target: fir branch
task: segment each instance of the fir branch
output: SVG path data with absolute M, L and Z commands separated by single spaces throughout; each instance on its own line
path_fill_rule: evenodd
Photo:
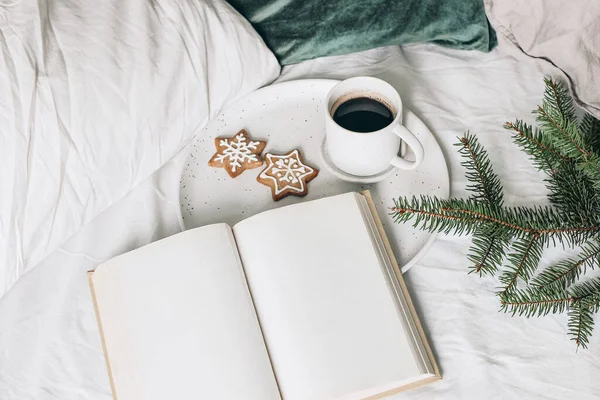
M 582 137 L 587 147 L 591 149 L 595 154 L 600 154 L 600 121 L 590 114 L 586 113 L 583 117 L 579 125 L 579 130 Z
M 500 180 L 493 170 L 487 153 L 479 143 L 476 137 L 467 132 L 456 145 L 460 147 L 459 153 L 463 156 L 464 161 L 460 164 L 467 169 L 466 178 L 473 183 L 466 187 L 474 194 L 470 198 L 477 201 L 483 201 L 490 205 L 497 206 L 502 206 L 503 202 L 502 186 Z M 504 255 L 504 251 L 510 240 L 510 236 L 494 228 L 486 229 L 486 224 L 474 231 L 471 249 L 467 257 L 472 264 L 469 273 L 486 274 L 494 274 L 501 264 Z
M 494 275 L 501 265 L 505 253 L 505 249 L 509 246 L 511 238 L 506 232 L 499 231 L 493 226 L 489 226 L 486 224 L 476 230 L 473 235 L 472 244 L 469 250 L 468 259 L 472 264 L 469 273 L 475 273 L 480 275 L 487 274 Z
M 562 155 L 557 151 L 546 137 L 538 130 L 534 131 L 531 125 L 528 125 L 522 121 L 516 119 L 515 123 L 507 122 L 504 124 L 504 128 L 514 131 L 513 138 L 514 143 L 518 145 L 525 153 L 529 155 L 531 160 L 537 168 L 551 174 L 563 162 L 569 161 L 569 158 Z
M 555 146 L 562 155 L 569 158 L 580 158 L 582 155 L 585 159 L 592 154 L 585 150 L 582 138 L 578 131 L 577 125 L 573 122 L 564 119 L 560 116 L 555 115 L 545 106 L 538 106 L 537 112 L 538 116 L 536 119 L 549 132 L 558 132 L 559 134 L 550 136 Z
M 592 183 L 593 188 L 598 192 L 600 192 L 600 156 L 596 154 L 593 154 L 585 160 L 581 162 L 576 167 L 585 174 L 589 178 Z
M 529 156 L 535 165 L 549 175 L 546 180 L 551 207 L 504 207 L 501 182 L 494 173 L 487 153 L 474 136 L 467 132 L 458 144 L 472 195 L 470 199 L 438 199 L 426 196 L 395 200 L 391 213 L 396 223 L 412 220 L 415 227 L 430 231 L 458 234 L 473 234 L 473 241 L 467 258 L 472 263 L 469 273 L 494 274 L 500 269 L 504 256 L 508 251 L 507 264 L 499 278 L 503 287 L 499 294 L 502 311 L 529 317 L 569 311 L 569 335 L 580 347 L 587 348 L 594 325 L 593 314 L 600 311 L 600 278 L 579 282 L 587 271 L 600 266 L 600 121 L 587 114 L 578 124 L 572 101 L 565 86 L 547 79 L 543 104 L 536 109 L 539 131 L 519 120 L 513 123 L 507 122 L 504 128 L 512 130 L 514 142 Z M 534 276 L 544 249 L 550 242 L 583 247 L 578 257 L 561 261 Z M 530 283 L 523 289 L 519 288 L 520 282 Z
M 568 315 L 568 334 L 576 344 L 578 348 L 581 347 L 585 350 L 589 343 L 589 338 L 593 332 L 594 322 L 591 310 L 582 306 L 581 304 L 574 304 L 570 309 Z
M 538 290 L 553 289 L 565 289 L 578 279 L 582 273 L 584 275 L 587 269 L 593 269 L 595 265 L 600 264 L 600 245 L 596 242 L 594 243 L 590 242 L 583 250 L 579 259 L 569 259 L 561 261 L 555 265 L 548 267 L 532 280 L 532 286 L 536 286 Z
M 573 162 L 569 162 L 563 164 L 550 178 L 546 180 L 549 193 L 548 197 L 552 205 L 562 214 L 564 218 L 576 223 L 591 225 L 597 225 L 600 221 L 600 215 L 597 210 L 600 210 L 600 199 L 589 176 L 584 172 Z
M 507 256 L 509 264 L 506 271 L 499 278 L 500 282 L 505 285 L 500 293 L 504 294 L 508 294 L 515 290 L 519 278 L 526 282 L 529 280 L 534 273 L 541 258 L 543 249 L 543 245 L 539 238 L 539 234 L 536 233 L 527 238 L 515 241 L 513 245 L 514 251 Z
M 554 82 L 552 79 L 544 78 L 545 87 L 544 98 L 544 102 L 550 106 L 551 108 L 556 110 L 561 114 L 562 118 L 574 120 L 575 118 L 575 109 L 573 105 L 573 101 L 567 89 L 562 84 Z
M 537 116 L 537 120 L 541 125 L 547 136 L 555 146 L 559 153 L 568 158 L 582 158 L 586 159 L 592 154 L 585 148 L 585 144 L 578 128 L 575 118 L 575 112 L 572 105 L 572 100 L 567 91 L 562 84 L 554 82 L 546 78 L 545 82 L 546 86 L 542 106 L 538 106 L 536 111 Z
M 396 223 L 414 220 L 413 226 L 431 232 L 441 232 L 447 234 L 451 233 L 460 235 L 472 233 L 476 228 L 476 223 L 481 221 L 471 217 L 461 217 L 448 215 L 441 210 L 452 203 L 457 202 L 461 203 L 465 200 L 453 199 L 439 199 L 434 197 L 422 196 L 418 198 L 414 196 L 410 199 L 406 198 L 399 198 L 394 200 L 394 207 L 391 208 L 391 215 Z M 477 206 L 476 201 L 468 206 Z
M 549 79 L 545 79 L 545 91 L 542 106 L 538 106 L 536 111 L 537 115 L 537 121 L 541 123 L 545 131 L 548 138 L 552 141 L 559 152 L 569 158 L 579 158 L 582 156 L 587 159 L 591 154 L 585 149 L 585 144 L 578 128 L 575 117 L 575 111 L 573 107 L 572 100 L 567 90 L 561 83 L 557 83 Z
M 542 243 L 546 244 L 548 240 L 557 240 L 562 243 L 577 244 L 591 237 L 600 230 L 600 226 L 588 225 L 570 224 L 563 220 L 553 209 L 548 207 L 526 208 L 522 207 L 508 208 L 499 208 L 491 207 L 486 209 L 485 205 L 479 205 L 479 211 L 477 207 L 467 208 L 461 208 L 457 203 L 449 207 L 444 207 L 440 210 L 448 216 L 459 218 L 466 215 L 472 217 L 477 222 L 490 222 L 506 228 L 512 230 L 514 236 L 520 237 L 524 234 L 535 234 L 542 238 Z
M 567 291 L 558 289 L 552 291 L 546 290 L 537 290 L 528 288 L 524 290 L 516 290 L 509 294 L 501 295 L 501 311 L 515 315 L 530 317 L 535 316 L 539 317 L 551 313 L 566 312 L 573 299 Z
M 502 206 L 503 200 L 502 186 L 500 180 L 493 170 L 487 153 L 479 143 L 475 136 L 467 132 L 463 137 L 459 138 L 460 142 L 456 145 L 461 147 L 459 152 L 465 160 L 460 164 L 467 169 L 466 178 L 472 183 L 466 187 L 473 192 L 472 199 L 485 201 L 490 204 L 498 206 Z
M 542 289 L 528 288 L 524 290 L 516 290 L 510 293 L 501 293 L 501 311 L 515 315 L 529 317 L 546 315 L 550 313 L 561 313 L 570 308 L 570 335 L 578 341 L 587 345 L 593 322 L 587 319 L 587 315 L 591 316 L 591 313 L 597 312 L 600 305 L 600 277 L 569 291 L 559 287 Z
M 580 283 L 571 287 L 570 292 L 574 300 L 572 301 L 579 303 L 583 307 L 589 309 L 593 312 L 596 312 L 600 311 L 600 276 Z
M 481 223 L 492 223 L 497 225 L 499 231 L 510 235 L 516 238 L 528 237 L 537 233 L 543 245 L 549 240 L 556 240 L 560 243 L 573 244 L 581 243 L 597 234 L 600 229 L 598 225 L 584 225 L 567 222 L 550 207 L 527 208 L 523 207 L 498 207 L 470 199 L 440 199 L 428 196 L 409 199 L 404 198 L 394 199 L 395 205 L 391 210 L 391 214 L 395 222 L 405 222 L 414 218 L 413 226 L 432 232 L 454 233 L 458 235 L 474 233 Z

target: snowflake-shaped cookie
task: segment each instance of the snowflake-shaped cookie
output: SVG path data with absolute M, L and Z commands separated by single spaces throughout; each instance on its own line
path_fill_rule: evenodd
M 301 153 L 296 149 L 285 155 L 274 155 L 270 153 L 265 153 L 266 168 L 257 176 L 257 181 L 263 184 L 271 187 L 273 200 L 277 201 L 288 195 L 305 196 L 308 192 L 307 183 L 313 179 L 318 175 L 319 170 L 309 166 L 304 163 Z
M 235 178 L 247 169 L 257 168 L 263 164 L 260 155 L 267 143 L 263 141 L 255 141 L 251 140 L 246 130 L 242 130 L 234 136 L 229 138 L 215 138 L 215 144 L 217 151 L 209 161 L 209 166 L 224 168 L 231 177 Z

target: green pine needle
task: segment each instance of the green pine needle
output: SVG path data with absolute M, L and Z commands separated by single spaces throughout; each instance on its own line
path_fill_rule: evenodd
M 468 260 L 472 263 L 470 269 L 469 273 L 479 274 L 481 276 L 485 274 L 494 275 L 502 264 L 506 250 L 509 245 L 512 237 L 506 232 L 501 229 L 499 231 L 494 225 L 488 224 L 484 224 L 473 233 L 472 245 L 467 256 Z
M 456 145 L 460 147 L 459 152 L 465 160 L 460 164 L 466 168 L 466 177 L 472 183 L 466 187 L 473 193 L 471 199 L 484 202 L 491 205 L 502 206 L 503 202 L 503 191 L 500 179 L 494 172 L 486 152 L 475 136 L 467 132 Z M 472 264 L 469 273 L 475 273 L 480 275 L 487 274 L 494 275 L 502 263 L 505 247 L 509 244 L 510 236 L 501 230 L 488 224 L 484 224 L 473 233 L 473 243 L 467 257 Z
M 590 114 L 585 114 L 582 119 L 579 125 L 579 130 L 587 147 L 591 149 L 595 154 L 600 154 L 600 121 Z
M 571 287 L 570 292 L 575 302 L 579 303 L 583 307 L 589 309 L 593 312 L 598 312 L 600 309 L 600 277 L 587 280 Z
M 516 289 L 519 279 L 527 283 L 535 272 L 542 255 L 543 249 L 543 244 L 540 239 L 540 235 L 536 233 L 528 237 L 517 240 L 512 244 L 513 252 L 509 253 L 507 257 L 508 264 L 506 270 L 499 278 L 500 282 L 504 285 L 501 293 L 511 293 Z
M 574 282 L 579 279 L 580 275 L 585 274 L 588 269 L 592 269 L 600 264 L 600 245 L 595 242 L 589 242 L 583 249 L 578 259 L 573 258 L 561 261 L 554 265 L 547 268 L 532 280 L 532 285 L 540 289 L 564 289 L 568 287 Z
M 568 315 L 568 334 L 578 347 L 585 349 L 588 347 L 590 337 L 591 337 L 594 326 L 594 321 L 591 310 L 580 305 L 577 304 L 570 308 Z
M 540 243 L 545 244 L 550 240 L 569 245 L 579 244 L 600 232 L 600 226 L 590 225 L 578 225 L 564 221 L 556 211 L 549 207 L 499 207 L 471 199 L 440 199 L 428 196 L 422 196 L 418 198 L 397 198 L 391 214 L 395 222 L 405 222 L 414 218 L 413 225 L 427 231 L 458 235 L 471 234 L 484 223 L 494 224 L 499 232 L 509 234 L 513 237 L 518 238 L 526 237 L 537 234 Z
M 577 167 L 590 179 L 595 190 L 600 191 L 600 156 L 596 154 L 591 154 L 586 160 L 579 163 Z
M 575 116 L 576 112 L 573 103 L 573 101 L 566 87 L 547 78 L 543 79 L 545 84 L 544 99 L 544 104 L 548 109 L 552 110 L 553 114 L 560 114 L 563 119 L 575 120 Z
M 465 160 L 460 164 L 466 168 L 466 177 L 471 183 L 467 187 L 473 194 L 471 198 L 498 206 L 502 206 L 503 200 L 502 186 L 500 180 L 493 170 L 487 153 L 479 143 L 475 136 L 467 132 L 456 145 L 460 147 L 459 152 Z
M 527 317 L 568 312 L 568 334 L 578 347 L 587 348 L 594 326 L 593 314 L 600 312 L 600 278 L 584 280 L 587 270 L 600 268 L 600 121 L 588 114 L 578 123 L 572 100 L 565 86 L 548 79 L 542 104 L 536 111 L 539 130 L 517 119 L 514 123 L 506 122 L 505 127 L 513 132 L 513 140 L 531 159 L 535 166 L 548 174 L 546 181 L 550 206 L 505 207 L 502 184 L 494 172 L 487 153 L 475 136 L 468 132 L 457 143 L 468 182 L 467 188 L 471 193 L 470 199 L 442 199 L 426 196 L 395 199 L 391 213 L 395 222 L 412 222 L 414 226 L 426 231 L 460 235 L 474 235 L 467 257 L 470 263 L 469 273 L 480 275 L 494 275 L 499 271 L 501 311 Z M 536 274 L 545 247 L 558 244 L 582 247 L 578 257 L 562 260 Z
M 564 162 L 559 169 L 558 167 L 552 176 L 546 180 L 549 193 L 548 198 L 553 206 L 561 213 L 562 217 L 575 223 L 584 223 L 590 225 L 597 225 L 600 221 L 600 198 L 597 194 L 592 181 L 588 175 L 579 168 L 575 162 Z
M 538 317 L 546 315 L 550 313 L 561 313 L 566 311 L 573 300 L 567 291 L 558 289 L 552 290 L 537 290 L 528 288 L 524 290 L 516 290 L 509 294 L 505 294 L 501 295 L 501 311 L 515 315 L 530 317 L 536 316 Z
M 556 149 L 549 137 L 538 130 L 534 130 L 532 126 L 518 120 L 513 123 L 509 122 L 505 123 L 504 128 L 513 131 L 513 140 L 525 153 L 529 155 L 534 165 L 539 169 L 551 175 L 558 166 L 569 160 Z
M 565 157 L 583 160 L 587 159 L 592 153 L 585 148 L 585 143 L 581 134 L 580 135 L 578 124 L 574 116 L 575 113 L 572 104 L 572 100 L 565 88 L 556 84 L 550 80 L 546 80 L 546 89 L 544 95 L 544 103 L 534 112 L 538 115 L 536 119 L 540 124 L 541 130 L 554 132 L 555 134 L 546 136 L 558 151 Z

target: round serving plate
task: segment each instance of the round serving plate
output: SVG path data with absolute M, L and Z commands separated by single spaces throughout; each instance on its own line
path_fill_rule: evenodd
M 433 134 L 417 116 L 408 110 L 404 110 L 403 124 L 419 138 L 425 150 L 425 156 L 421 165 L 413 171 L 394 170 L 387 173 L 383 179 L 374 183 L 349 182 L 341 179 L 326 166 L 321 152 L 325 117 L 324 99 L 329 91 L 338 81 L 311 79 L 285 82 L 262 88 L 244 97 L 228 107 L 205 127 L 189 146 L 190 153 L 181 178 L 181 209 L 184 226 L 188 229 L 215 223 L 224 222 L 232 226 L 245 218 L 270 209 L 352 191 L 370 190 L 399 264 L 404 272 L 417 262 L 431 244 L 435 235 L 415 229 L 409 224 L 396 224 L 390 215 L 393 199 L 401 196 L 432 195 L 444 198 L 448 197 L 450 188 L 448 170 L 443 153 Z M 241 129 L 245 129 L 253 139 L 268 141 L 264 153 L 284 154 L 293 149 L 300 149 L 306 163 L 320 170 L 319 175 L 308 184 L 308 195 L 304 197 L 289 196 L 277 202 L 272 200 L 270 188 L 257 182 L 256 178 L 263 168 L 250 169 L 232 180 L 223 169 L 208 167 L 208 161 L 215 152 L 214 139 L 219 136 L 230 137 Z M 410 159 L 412 155 L 408 149 L 405 158 Z

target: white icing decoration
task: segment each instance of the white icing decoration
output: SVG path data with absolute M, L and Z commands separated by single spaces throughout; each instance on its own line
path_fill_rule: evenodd
M 222 139 L 220 141 L 220 145 L 226 148 L 214 159 L 217 161 L 226 163 L 228 158 L 233 172 L 235 172 L 238 167 L 242 167 L 242 162 L 246 161 L 250 162 L 254 161 L 258 161 L 258 156 L 251 151 L 256 150 L 259 143 L 258 141 L 252 141 L 246 142 L 246 136 L 242 133 L 240 133 L 235 136 L 235 140 L 229 141 Z
M 260 177 L 264 179 L 269 179 L 274 182 L 275 194 L 277 195 L 287 189 L 302 193 L 305 189 L 305 183 L 303 178 L 313 173 L 314 169 L 300 162 L 298 150 L 295 150 L 288 155 L 278 156 L 266 154 L 266 156 L 270 163 L 268 168 L 261 172 Z M 287 181 L 287 184 L 280 188 L 279 184 Z M 270 171 L 275 174 L 277 178 L 271 175 L 266 174 Z M 301 187 L 294 186 L 294 184 L 299 184 Z

